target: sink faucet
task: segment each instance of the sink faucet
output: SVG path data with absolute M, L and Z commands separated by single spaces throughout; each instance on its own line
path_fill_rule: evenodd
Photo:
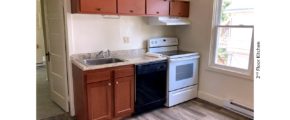
M 104 51 L 103 50 L 99 52 L 96 56 L 97 59 L 98 57 L 98 56 L 102 54 L 102 57 L 105 58 Z
M 106 52 L 107 56 L 107 57 L 111 57 L 111 51 L 109 49 L 105 52 L 103 50 L 99 52 L 96 56 L 97 59 L 99 55 L 102 55 L 103 58 L 106 58 L 105 54 Z

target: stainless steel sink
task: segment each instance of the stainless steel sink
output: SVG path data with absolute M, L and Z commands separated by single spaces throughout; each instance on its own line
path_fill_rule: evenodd
M 102 58 L 100 59 L 87 59 L 83 60 L 83 63 L 89 65 L 96 65 L 107 64 L 112 63 L 123 62 L 125 61 L 118 58 Z

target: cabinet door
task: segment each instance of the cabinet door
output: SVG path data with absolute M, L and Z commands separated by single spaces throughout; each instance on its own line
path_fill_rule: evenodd
M 121 116 L 130 115 L 134 110 L 134 77 L 132 76 L 130 77 L 126 77 L 115 79 L 115 86 L 114 90 L 115 96 L 115 106 L 114 115 L 117 117 Z
M 169 0 L 146 0 L 146 14 L 150 15 L 154 15 L 167 16 L 169 15 Z
M 91 13 L 108 14 L 116 14 L 117 12 L 117 4 L 116 0 L 80 0 L 80 11 L 86 13 Z
M 170 16 L 175 16 L 184 17 L 188 17 L 189 15 L 189 2 L 187 1 L 173 1 L 171 2 L 170 3 Z
M 118 13 L 121 14 L 137 15 L 145 15 L 145 0 L 118 0 Z
M 98 120 L 111 119 L 112 117 L 111 111 L 112 109 L 112 86 L 110 81 L 100 81 L 102 82 L 91 83 L 87 84 L 87 90 L 88 106 L 88 110 L 89 120 Z

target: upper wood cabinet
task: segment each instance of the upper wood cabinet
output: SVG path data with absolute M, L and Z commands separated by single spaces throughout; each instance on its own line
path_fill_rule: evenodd
M 145 15 L 145 0 L 117 0 L 118 2 L 118 13 L 120 14 L 135 15 Z
M 117 0 L 71 0 L 72 13 L 88 13 L 105 14 L 117 14 Z
M 184 17 L 188 17 L 189 15 L 189 1 L 173 0 L 71 0 L 71 3 L 72 13 L 82 13 L 103 14 L 110 14 L 127 15 L 146 16 L 169 16 Z
M 170 4 L 170 16 L 186 17 L 190 16 L 189 15 L 189 1 L 171 1 Z
M 146 14 L 150 15 L 165 16 L 169 16 L 169 0 L 146 0 Z

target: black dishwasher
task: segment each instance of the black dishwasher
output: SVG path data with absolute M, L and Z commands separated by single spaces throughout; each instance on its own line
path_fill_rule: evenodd
M 167 71 L 167 61 L 159 61 L 157 62 L 153 62 L 142 64 L 140 64 L 136 65 L 136 88 L 135 111 L 135 115 L 142 113 L 161 107 L 163 107 L 166 101 L 166 89 L 167 81 L 166 83 Z

